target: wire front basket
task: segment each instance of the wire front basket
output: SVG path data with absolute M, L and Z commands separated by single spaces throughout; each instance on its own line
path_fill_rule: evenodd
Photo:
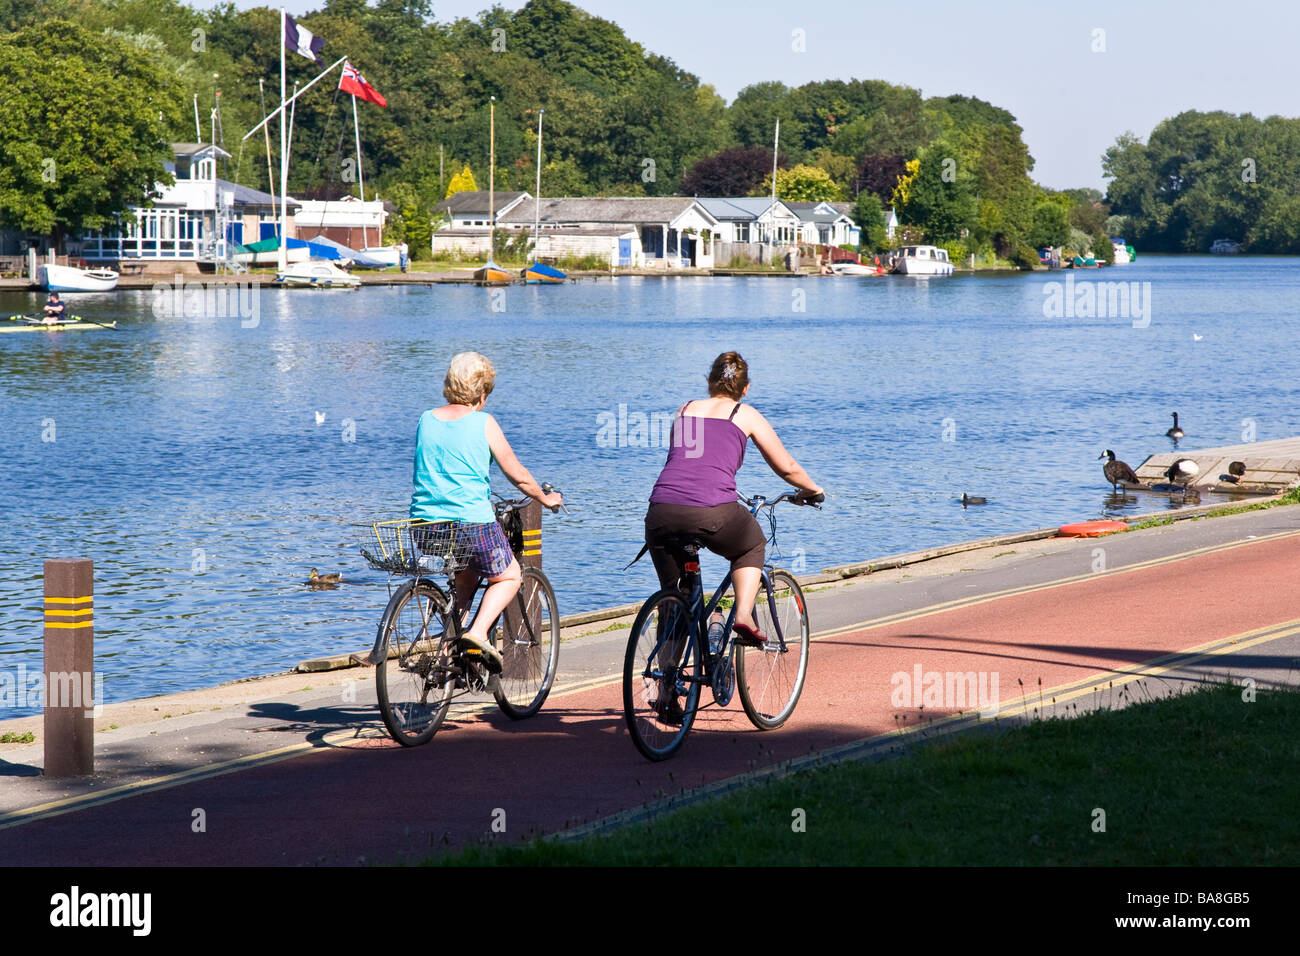
M 469 566 L 472 552 L 464 534 L 455 522 L 433 522 L 401 518 L 360 525 L 367 533 L 359 548 L 361 554 L 372 567 L 393 574 L 453 573 Z

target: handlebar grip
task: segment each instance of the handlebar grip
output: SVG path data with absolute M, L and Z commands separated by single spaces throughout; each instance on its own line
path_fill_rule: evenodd
M 810 494 L 802 491 L 795 495 L 793 502 L 799 505 L 816 505 L 825 502 L 825 493 Z

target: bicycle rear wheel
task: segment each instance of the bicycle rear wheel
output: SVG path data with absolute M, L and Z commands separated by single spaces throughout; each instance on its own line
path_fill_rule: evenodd
M 625 656 L 623 690 L 625 720 L 635 746 L 646 758 L 657 761 L 667 758 L 681 746 L 690 730 L 698 705 L 704 675 L 697 633 L 684 598 L 676 590 L 662 590 L 647 600 L 636 617 L 629 639 Z
M 451 668 L 453 642 L 445 636 L 450 625 L 446 598 L 436 586 L 420 580 L 413 580 L 401 586 L 390 601 L 381 624 L 383 657 L 376 667 L 376 691 L 382 719 L 392 738 L 404 746 L 418 746 L 433 738 L 447 714 L 455 687 L 455 678 Z
M 494 696 L 501 710 L 512 719 L 523 719 L 534 715 L 542 706 L 555 680 L 560 640 L 560 626 L 554 590 L 542 571 L 529 567 L 523 569 L 520 590 L 491 632 L 503 659 L 503 666 L 493 685 Z
M 800 696 L 806 675 L 810 638 L 809 620 L 803 594 L 793 576 L 783 570 L 771 573 L 771 593 L 761 589 L 755 608 L 755 622 L 769 641 L 762 647 L 737 647 L 736 676 L 741 703 L 751 722 L 760 729 L 769 730 L 782 726 L 793 712 Z M 784 648 L 778 640 L 778 632 L 784 639 Z

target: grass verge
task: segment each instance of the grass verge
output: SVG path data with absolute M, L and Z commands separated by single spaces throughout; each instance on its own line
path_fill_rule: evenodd
M 1072 718 L 1054 718 L 1015 728 L 936 739 L 903 756 L 874 763 L 855 762 L 799 773 L 607 834 L 572 843 L 537 841 L 518 847 L 475 846 L 433 862 L 455 865 L 563 866 L 802 865 L 929 865 L 1234 866 L 1300 863 L 1300 819 L 1293 813 L 1295 793 L 1300 792 L 1300 691 L 1254 691 L 1220 683 L 1191 693 Z

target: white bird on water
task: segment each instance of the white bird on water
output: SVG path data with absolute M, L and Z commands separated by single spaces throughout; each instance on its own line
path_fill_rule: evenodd
M 315 419 L 317 426 L 321 425 L 325 422 L 326 418 L 326 414 L 319 411 L 315 411 Z
M 1193 340 L 1198 342 L 1203 340 L 1203 336 L 1199 335 L 1200 334 L 1193 333 Z

